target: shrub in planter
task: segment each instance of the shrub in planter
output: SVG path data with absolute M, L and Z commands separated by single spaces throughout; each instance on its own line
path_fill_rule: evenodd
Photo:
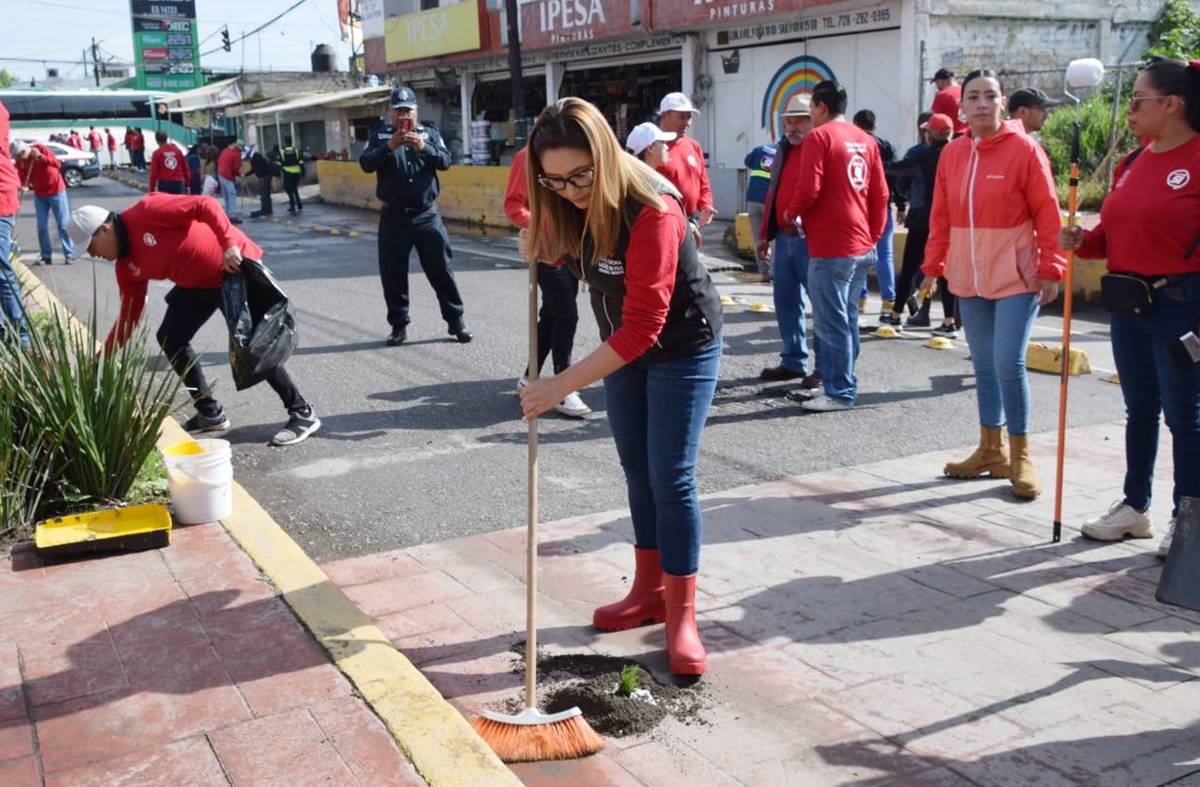
M 49 469 L 46 459 L 52 448 L 49 436 L 39 435 L 32 429 L 21 424 L 8 387 L 0 384 L 0 539 L 12 534 L 22 535 L 36 519 L 36 512 L 42 496 Z

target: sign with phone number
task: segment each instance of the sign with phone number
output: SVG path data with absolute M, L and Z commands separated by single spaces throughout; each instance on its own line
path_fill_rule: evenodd
M 862 32 L 897 27 L 900 23 L 900 7 L 898 3 L 888 2 L 857 10 L 833 13 L 816 13 L 793 18 L 714 32 L 710 34 L 710 46 L 717 47 L 737 46 L 788 40 L 799 38 Z

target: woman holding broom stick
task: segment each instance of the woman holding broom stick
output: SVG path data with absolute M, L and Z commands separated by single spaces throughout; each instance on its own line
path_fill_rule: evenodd
M 1148 65 L 1136 80 L 1127 109 L 1128 126 L 1138 139 L 1150 139 L 1149 146 L 1130 153 L 1114 171 L 1113 188 L 1102 206 L 1100 223 L 1088 232 L 1077 226 L 1061 230 L 1059 245 L 1083 258 L 1107 258 L 1108 275 L 1102 282 L 1105 305 L 1111 313 L 1111 342 L 1126 408 L 1126 472 L 1122 497 L 1107 513 L 1081 526 L 1083 535 L 1101 541 L 1151 537 L 1154 531 L 1148 514 L 1161 411 L 1172 434 L 1174 474 L 1173 513 L 1157 554 L 1165 559 L 1171 545 L 1181 496 L 1200 497 L 1200 366 L 1180 337 L 1200 334 L 1200 61 L 1161 60 Z
M 609 420 L 626 480 L 635 538 L 635 577 L 627 597 L 594 612 L 594 626 L 611 632 L 666 621 L 670 671 L 682 675 L 700 675 L 706 670 L 706 654 L 695 623 L 695 596 L 702 528 L 694 474 L 700 439 L 717 381 L 721 349 L 722 312 L 717 291 L 697 254 L 677 190 L 643 163 L 623 151 L 600 111 L 580 98 L 564 98 L 544 109 L 529 136 L 528 178 L 531 213 L 529 230 L 522 232 L 522 252 L 527 260 L 564 260 L 570 272 L 588 285 L 603 345 L 555 376 L 533 381 L 519 393 L 526 420 L 553 409 L 568 394 L 603 378 Z

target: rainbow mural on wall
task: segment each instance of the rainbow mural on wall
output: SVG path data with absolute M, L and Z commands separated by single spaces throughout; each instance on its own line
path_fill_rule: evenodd
M 837 79 L 828 65 L 818 58 L 805 55 L 790 60 L 780 67 L 771 79 L 763 98 L 761 113 L 761 127 L 768 130 L 772 140 L 778 140 L 782 133 L 780 115 L 790 98 L 797 93 L 806 92 L 810 93 L 815 85 L 824 80 L 832 80 Z

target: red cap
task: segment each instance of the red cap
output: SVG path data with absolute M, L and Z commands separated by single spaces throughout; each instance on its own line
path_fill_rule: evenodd
M 950 136 L 953 132 L 953 123 L 947 115 L 939 113 L 935 113 L 920 127 L 938 136 Z

